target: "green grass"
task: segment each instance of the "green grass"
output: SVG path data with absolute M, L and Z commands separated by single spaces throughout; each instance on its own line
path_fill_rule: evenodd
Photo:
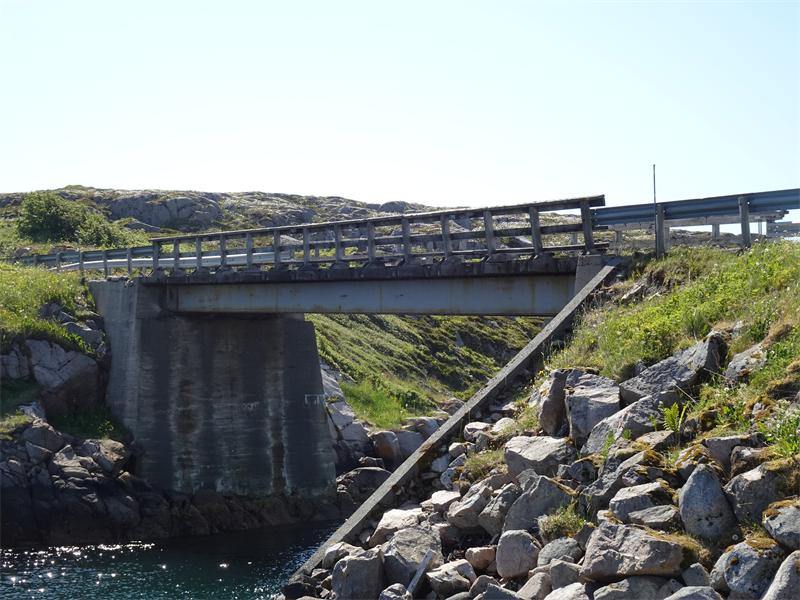
M 426 411 L 414 410 L 410 411 L 400 398 L 398 398 L 385 389 L 379 389 L 369 381 L 365 381 L 352 385 L 342 383 L 341 387 L 347 401 L 359 417 L 368 421 L 379 429 L 394 430 L 401 428 L 403 419 Z
M 132 433 L 111 413 L 111 409 L 105 404 L 93 410 L 75 415 L 63 415 L 50 419 L 50 423 L 56 430 L 65 432 L 77 438 L 86 439 L 110 439 L 124 443 L 129 443 L 134 440 Z
M 558 538 L 567 536 L 572 537 L 589 522 L 579 514 L 577 507 L 577 503 L 572 503 L 568 505 L 563 505 L 551 510 L 540 523 L 541 531 L 541 535 L 548 540 L 553 540 Z
M 485 450 L 479 453 L 474 454 L 468 457 L 462 469 L 462 476 L 473 482 L 479 481 L 487 477 L 492 470 L 501 467 L 505 467 L 504 454 L 502 448 L 494 450 Z

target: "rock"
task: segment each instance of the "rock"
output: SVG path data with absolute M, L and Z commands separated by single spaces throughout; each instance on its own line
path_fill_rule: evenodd
M 416 526 L 400 530 L 394 536 L 381 550 L 386 575 L 391 583 L 400 583 L 407 587 L 422 563 L 428 550 L 432 550 L 435 554 L 428 565 L 428 570 L 433 569 L 442 564 L 443 560 L 441 552 L 442 548 L 439 532 L 425 522 Z
M 486 590 L 481 597 L 482 600 L 524 600 L 522 597 L 512 591 L 494 584 L 489 584 Z
M 461 497 L 460 492 L 452 491 L 440 490 L 433 493 L 430 499 L 421 503 L 421 507 L 426 510 L 431 510 L 434 512 L 441 514 L 445 513 L 453 503 L 458 501 Z
M 453 442 L 448 447 L 448 451 L 450 455 L 454 458 L 456 458 L 466 453 L 466 448 L 464 444 L 457 442 Z
M 652 483 L 624 488 L 619 491 L 609 503 L 609 508 L 618 518 L 624 522 L 628 522 L 629 514 L 632 512 L 641 511 L 661 505 L 670 504 L 672 500 L 671 493 L 667 486 L 659 482 Z
M 504 523 L 504 531 L 531 529 L 536 524 L 539 517 L 545 515 L 557 507 L 569 504 L 574 500 L 571 494 L 554 480 L 546 477 L 539 477 L 535 485 L 516 500 L 509 510 Z
M 634 575 L 648 575 L 673 576 L 681 573 L 680 565 L 683 557 L 683 547 L 679 544 L 654 537 L 638 529 L 624 525 L 604 524 L 596 529 L 587 544 L 581 575 L 595 581 L 613 581 Z
M 398 431 L 395 432 L 400 448 L 402 459 L 405 460 L 413 454 L 424 442 L 424 438 L 419 432 L 407 431 Z
M 687 481 L 698 464 L 710 464 L 711 458 L 708 449 L 702 444 L 697 443 L 688 446 L 680 452 L 676 461 L 676 467 L 683 479 Z
M 675 446 L 680 442 L 678 433 L 671 431 L 653 431 L 636 438 L 635 442 L 646 444 L 652 447 L 654 451 L 659 452 Z
M 441 425 L 441 423 L 436 417 L 418 417 L 409 419 L 412 423 L 417 432 L 421 434 L 425 440 L 435 433 Z
M 550 575 L 552 588 L 554 590 L 566 587 L 574 583 L 586 583 L 589 581 L 580 575 L 581 566 L 574 563 L 557 559 L 553 559 L 548 566 L 543 568 L 547 569 Z
M 800 501 L 793 499 L 770 504 L 763 513 L 763 525 L 765 529 L 770 535 L 774 539 L 779 543 L 793 550 L 800 550 Z
M 377 598 L 386 586 L 386 581 L 381 562 L 381 558 L 377 550 L 369 550 L 359 555 L 344 557 L 336 563 L 333 573 L 332 590 L 332 599 L 337 600 L 348 600 L 354 598 Z
M 594 600 L 639 600 L 652 599 L 656 598 L 658 592 L 667 580 L 663 577 L 643 575 L 645 576 L 632 576 L 598 589 L 594 593 Z
M 576 582 L 557 589 L 554 587 L 552 593 L 547 596 L 547 600 L 591 600 L 586 590 L 586 585 L 580 582 Z
M 725 382 L 729 385 L 734 384 L 747 380 L 750 373 L 762 367 L 767 359 L 767 354 L 763 348 L 763 343 L 759 342 L 753 346 L 733 356 L 725 371 L 724 378 Z
M 548 566 L 552 560 L 561 560 L 576 563 L 584 553 L 577 541 L 569 537 L 560 537 L 545 545 L 540 552 L 538 558 L 537 566 Z
M 713 541 L 718 539 L 728 529 L 736 525 L 736 518 L 726 498 L 725 492 L 720 484 L 716 473 L 710 466 L 701 464 L 693 471 L 686 484 L 679 490 L 679 504 L 680 512 L 686 531 L 692 535 L 698 535 Z
M 682 578 L 687 587 L 706 587 L 710 585 L 710 579 L 709 574 L 703 565 L 695 563 L 683 571 Z
M 783 562 L 774 577 L 767 590 L 760 600 L 797 600 L 797 591 L 800 590 L 800 551 L 793 551 Z
M 130 457 L 131 453 L 122 443 L 110 439 L 108 440 L 86 440 L 83 444 L 76 448 L 78 454 L 91 458 L 96 463 L 105 471 L 113 476 L 119 475 L 121 469 L 126 463 Z
M 69 322 L 64 325 L 64 329 L 69 333 L 77 336 L 83 340 L 90 348 L 97 348 L 103 341 L 103 332 L 99 330 L 95 330 L 75 322 Z
M 447 563 L 438 568 L 428 571 L 427 576 L 432 588 L 440 598 L 448 598 L 456 594 L 463 592 L 469 592 L 472 582 L 476 579 L 476 575 L 472 567 L 468 561 L 463 559 Z
M 487 590 L 490 585 L 496 585 L 496 581 L 493 577 L 486 575 L 481 575 L 474 581 L 470 589 L 470 595 L 472 598 L 476 598 Z
M 529 600 L 544 600 L 547 595 L 552 592 L 552 586 L 549 572 L 539 572 L 531 576 L 522 588 L 518 591 L 518 595 Z
M 0 356 L 0 378 L 18 379 L 31 377 L 31 367 L 27 356 L 24 355 L 19 348 L 18 344 L 14 343 L 11 352 L 7 355 Z
M 638 511 L 629 512 L 627 519 L 629 523 L 642 525 L 659 530 L 668 531 L 683 527 L 682 521 L 679 509 L 673 505 L 662 505 Z
M 576 458 L 576 451 L 565 439 L 543 436 L 530 437 L 522 436 L 517 436 L 508 441 L 504 448 L 504 457 L 509 473 L 514 481 L 518 483 L 517 476 L 527 469 L 533 469 L 537 474 L 551 476 L 556 473 L 559 465 L 564 464 L 571 464 Z
M 480 514 L 478 518 L 479 524 L 492 536 L 497 535 L 502 532 L 504 523 L 509 510 L 514 503 L 521 496 L 521 491 L 518 486 L 513 483 L 509 483 L 501 489 L 500 493 L 492 498 Z
M 413 508 L 401 509 L 392 509 L 385 512 L 369 540 L 368 545 L 371 548 L 385 543 L 389 537 L 397 531 L 404 528 L 416 526 L 422 518 L 422 509 L 418 507 Z
M 730 457 L 731 466 L 730 475 L 731 479 L 743 473 L 754 469 L 761 464 L 770 460 L 771 451 L 767 448 L 754 448 L 741 446 L 737 446 L 732 451 Z
M 376 452 L 379 457 L 383 459 L 389 471 L 393 471 L 399 467 L 403 462 L 403 458 L 398 439 L 394 432 L 388 431 L 380 431 L 370 436 Z
M 619 386 L 612 380 L 608 378 L 583 372 L 578 370 L 573 370 L 568 377 L 565 384 L 565 400 L 569 425 L 569 436 L 579 448 L 585 444 L 594 426 L 604 419 L 614 414 L 620 410 L 619 396 Z
M 405 586 L 401 584 L 393 584 L 381 592 L 379 600 L 411 600 L 412 596 L 408 592 Z
M 58 415 L 91 408 L 99 402 L 100 382 L 100 371 L 96 361 L 83 353 L 72 351 L 65 351 L 60 345 L 38 340 L 28 340 L 27 344 L 31 352 L 30 363 L 34 377 L 40 386 L 41 401 L 49 418 Z
M 496 555 L 496 548 L 489 546 L 485 547 L 478 547 L 466 549 L 465 558 L 476 571 L 484 571 L 491 563 L 495 561 Z
M 21 437 L 22 440 L 43 448 L 53 453 L 59 451 L 65 444 L 63 437 L 51 426 L 46 421 L 35 419 L 29 427 L 24 430 Z
M 746 521 L 757 522 L 761 521 L 762 515 L 768 506 L 779 499 L 778 485 L 779 481 L 779 474 L 770 468 L 771 463 L 765 463 L 753 470 L 741 474 L 730 480 L 724 487 L 724 491 L 733 509 L 737 519 L 740 523 Z
M 507 531 L 501 535 L 496 552 L 497 570 L 500 576 L 506 578 L 514 578 L 523 576 L 535 567 L 541 547 L 533 537 L 524 530 Z
M 301 599 L 316 596 L 316 581 L 309 576 L 293 576 L 288 583 L 281 585 L 281 593 L 288 599 Z
M 466 425 L 463 432 L 464 438 L 467 442 L 475 442 L 479 433 L 484 432 L 488 430 L 492 427 L 490 424 L 482 422 L 471 422 Z
M 597 452 L 602 452 L 610 433 L 616 439 L 622 438 L 625 431 L 630 431 L 630 439 L 636 439 L 655 430 L 651 417 L 661 419 L 661 413 L 659 409 L 660 404 L 667 408 L 680 401 L 677 392 L 667 391 L 643 397 L 621 410 L 603 419 L 593 427 L 587 440 L 582 449 L 582 454 L 586 455 Z
M 687 586 L 668 596 L 663 600 L 724 600 L 713 588 L 706 586 Z
M 458 502 L 453 503 L 448 510 L 446 516 L 446 520 L 451 524 L 466 532 L 479 531 L 482 529 L 479 521 L 479 516 L 486 506 L 493 493 L 487 479 L 472 486 L 467 494 Z
M 338 542 L 328 547 L 324 554 L 321 565 L 323 569 L 332 569 L 338 561 L 342 558 L 363 552 L 363 550 L 344 542 Z
M 711 581 L 717 583 L 714 587 L 719 590 L 724 579 L 724 588 L 731 590 L 731 595 L 735 595 L 743 600 L 748 598 L 757 599 L 766 591 L 784 559 L 786 554 L 777 544 L 763 540 L 749 541 L 739 543 L 727 551 L 718 559 L 710 576 Z
M 113 199 L 108 202 L 111 218 L 115 220 L 132 217 L 143 223 L 160 228 L 166 226 L 169 221 L 174 219 L 189 220 L 205 223 L 222 218 L 223 214 L 218 202 L 207 196 L 187 197 L 189 196 L 169 197 L 155 193 L 138 193 L 131 195 L 123 196 Z
M 551 371 L 545 382 L 538 389 L 534 391 L 529 401 L 529 405 L 535 408 L 539 424 L 548 435 L 557 436 L 565 426 L 566 408 L 564 386 L 571 370 L 559 370 Z
M 328 413 L 336 428 L 340 431 L 346 428 L 356 420 L 356 415 L 352 408 L 344 399 L 333 402 L 327 402 L 326 406 Z M 335 382 L 336 381 L 331 375 L 327 376 Z M 327 395 L 329 390 L 326 390 L 326 397 Z M 328 373 L 322 370 L 322 373 Z M 323 377 L 323 382 L 326 380 Z
M 730 473 L 731 469 L 731 453 L 736 446 L 763 447 L 766 445 L 763 434 L 757 433 L 745 436 L 730 436 L 706 438 L 700 442 L 707 447 L 710 456 L 717 464 L 723 468 L 726 473 Z
M 352 498 L 357 502 L 363 502 L 388 479 L 392 475 L 389 471 L 376 467 L 361 467 L 349 472 L 340 478 L 344 482 L 349 483 L 348 490 L 352 490 L 357 494 Z

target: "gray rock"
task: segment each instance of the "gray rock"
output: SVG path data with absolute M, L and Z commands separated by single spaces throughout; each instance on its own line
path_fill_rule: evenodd
M 475 547 L 467 549 L 465 553 L 465 558 L 476 571 L 484 571 L 489 565 L 495 561 L 496 557 L 496 548 L 491 546 L 485 546 L 481 547 Z
M 763 526 L 773 539 L 779 543 L 793 550 L 800 550 L 800 502 L 796 499 L 772 504 L 763 512 Z
M 774 577 L 767 590 L 760 600 L 797 600 L 800 587 L 800 551 L 793 551 L 783 562 Z
M 594 600 L 642 600 L 656 598 L 658 592 L 667 580 L 661 576 L 632 576 L 622 580 L 600 588 L 594 592 Z
M 90 458 L 102 468 L 106 472 L 116 477 L 131 455 L 130 451 L 121 443 L 114 440 L 96 440 L 87 440 L 75 449 L 78 454 Z
M 379 457 L 383 459 L 388 470 L 393 471 L 399 467 L 403 463 L 403 458 L 398 439 L 394 432 L 388 431 L 381 431 L 370 435 L 375 450 Z
M 592 428 L 588 440 L 581 450 L 584 455 L 602 451 L 610 433 L 617 439 L 622 438 L 625 431 L 630 431 L 631 439 L 636 439 L 643 435 L 655 431 L 651 416 L 657 419 L 661 418 L 659 403 L 668 408 L 680 401 L 677 393 L 668 391 L 644 397 L 612 415 L 605 418 Z
M 424 442 L 424 438 L 419 432 L 407 431 L 397 431 L 395 433 L 399 443 L 402 457 L 404 461 L 415 452 Z
M 598 471 L 594 465 L 591 458 L 586 457 L 578 460 L 571 464 L 568 469 L 568 476 L 580 484 L 589 484 L 596 480 Z
M 458 502 L 453 503 L 448 510 L 446 516 L 447 522 L 466 532 L 479 531 L 482 529 L 479 519 L 481 513 L 485 508 L 492 495 L 492 489 L 487 485 L 480 485 L 486 482 L 481 482 L 481 484 L 473 485 L 469 492 Z
M 14 343 L 11 352 L 7 355 L 0 356 L 0 378 L 18 379 L 31 377 L 31 368 L 28 357 L 23 354 L 19 348 L 18 344 Z
M 21 440 L 43 448 L 51 452 L 56 452 L 63 448 L 65 443 L 63 437 L 51 426 L 45 420 L 34 420 L 31 425 L 22 433 Z
M 501 587 L 495 584 L 490 584 L 482 595 L 481 600 L 524 600 L 522 596 L 507 589 Z
M 431 586 L 439 598 L 448 598 L 456 594 L 464 592 L 469 592 L 472 582 L 476 579 L 476 575 L 472 567 L 468 561 L 462 559 L 444 564 L 440 567 L 427 572 L 427 577 Z
M 376 467 L 360 467 L 351 471 L 344 475 L 343 480 L 349 491 L 353 489 L 356 493 L 353 499 L 358 502 L 362 502 L 383 484 L 391 475 L 390 471 Z M 347 487 L 347 483 L 353 484 Z
M 688 446 L 680 452 L 676 461 L 676 467 L 684 480 L 687 481 L 698 464 L 708 464 L 712 461 L 707 448 L 699 443 Z
M 673 505 L 663 505 L 643 510 L 630 512 L 628 515 L 628 523 L 643 525 L 654 529 L 667 531 L 684 527 L 682 521 L 679 509 Z
M 333 570 L 333 589 L 332 600 L 349 600 L 353 598 L 362 598 L 366 600 L 378 600 L 382 590 L 386 587 L 386 579 L 383 573 L 380 555 L 377 550 L 369 550 L 356 556 L 346 556 L 337 563 Z
M 344 394 L 340 387 L 339 382 L 331 371 L 325 366 L 321 364 L 320 369 L 323 385 L 323 391 L 328 402 L 328 411 L 331 412 L 331 405 L 340 402 L 344 402 L 347 408 L 349 413 L 352 413 L 352 417 L 344 425 L 336 424 L 340 427 L 343 427 L 355 418 L 355 414 L 345 400 Z M 343 407 L 337 406 L 340 410 Z
M 490 585 L 496 585 L 496 581 L 493 577 L 486 575 L 481 575 L 473 582 L 469 593 L 472 599 L 473 598 L 483 597 L 481 595 L 487 590 Z
M 538 389 L 534 391 L 529 401 L 529 405 L 535 408 L 540 425 L 549 436 L 557 436 L 565 425 L 566 409 L 564 387 L 570 370 L 555 370 L 550 373 L 546 381 Z
M 562 537 L 554 540 L 543 547 L 539 554 L 537 566 L 548 566 L 552 560 L 564 560 L 562 561 L 577 563 L 580 558 L 584 553 L 577 541 L 569 537 Z
M 527 531 L 513 530 L 502 534 L 498 543 L 496 555 L 497 571 L 500 576 L 506 578 L 516 578 L 527 574 L 536 564 L 541 546 Z
M 686 531 L 693 535 L 698 535 L 713 541 L 718 539 L 728 529 L 736 525 L 736 518 L 715 472 L 710 466 L 701 464 L 693 471 L 686 484 L 679 490 L 679 504 L 680 512 Z
M 507 515 L 510 508 L 522 493 L 519 487 L 513 483 L 509 483 L 501 489 L 500 493 L 491 499 L 478 517 L 479 524 L 492 536 L 497 535 L 502 532 L 504 523 Z
M 660 452 L 670 447 L 673 447 L 680 442 L 677 432 L 671 431 L 654 431 L 635 438 L 637 442 L 650 445 L 655 452 Z
M 412 598 L 403 584 L 393 584 L 382 591 L 379 600 L 411 600 Z
M 428 566 L 428 570 L 435 568 L 443 563 L 441 540 L 438 531 L 425 522 L 419 525 L 398 531 L 390 541 L 382 547 L 381 551 L 386 575 L 391 583 L 400 583 L 407 587 L 424 559 L 428 550 L 433 550 L 434 556 Z
M 536 524 L 539 517 L 545 515 L 552 510 L 560 506 L 570 504 L 574 498 L 561 486 L 555 481 L 546 477 L 540 477 L 534 486 L 522 495 L 514 502 L 509 510 L 503 527 L 505 531 L 530 529 Z
M 700 442 L 707 447 L 711 458 L 729 474 L 731 471 L 731 454 L 734 448 L 738 446 L 747 446 L 756 448 L 766 446 L 763 434 L 757 433 L 744 436 L 730 436 L 706 438 Z
M 452 504 L 458 501 L 461 497 L 460 493 L 456 491 L 440 490 L 433 493 L 430 499 L 421 503 L 421 507 L 426 510 L 430 510 L 437 513 L 442 514 L 446 512 Z
M 612 380 L 608 378 L 583 372 L 578 370 L 573 370 L 568 377 L 565 386 L 565 400 L 570 431 L 569 436 L 579 448 L 585 444 L 592 430 L 600 421 L 614 414 L 620 410 L 619 396 L 619 386 Z
M 772 471 L 769 466 L 769 462 L 752 470 L 737 476 L 730 480 L 724 487 L 724 491 L 730 503 L 739 522 L 750 521 L 757 522 L 761 521 L 762 515 L 768 506 L 779 499 L 778 485 L 779 479 L 779 473 Z
M 479 433 L 484 432 L 492 428 L 491 424 L 478 421 L 475 422 L 471 422 L 466 425 L 463 432 L 464 438 L 467 442 L 475 442 Z
M 683 557 L 683 548 L 678 544 L 657 538 L 633 527 L 621 525 L 604 524 L 595 531 L 588 542 L 581 572 L 582 576 L 595 581 L 613 581 L 634 575 L 647 575 L 672 576 L 681 574 L 680 564 Z
M 324 554 L 321 565 L 323 569 L 331 570 L 340 559 L 351 555 L 363 553 L 362 549 L 343 542 L 338 542 L 328 547 Z
M 590 596 L 587 592 L 586 583 L 576 582 L 557 589 L 555 587 L 552 593 L 547 598 L 547 600 L 590 600 Z
M 525 470 L 533 469 L 537 474 L 551 476 L 556 473 L 559 465 L 564 464 L 571 464 L 576 458 L 576 451 L 565 439 L 545 436 L 528 437 L 524 436 L 517 436 L 507 442 L 504 449 L 504 457 L 510 476 L 516 481 L 516 477 Z
M 683 571 L 682 578 L 687 587 L 705 587 L 710 586 L 710 579 L 709 574 L 703 565 L 699 563 L 695 563 Z
M 416 417 L 409 420 L 418 433 L 420 433 L 423 437 L 426 440 L 437 431 L 441 424 L 440 420 L 434 417 Z
M 629 470 L 642 466 L 653 466 L 649 464 L 653 457 L 653 453 L 640 452 L 622 461 L 613 456 L 609 456 L 601 469 L 595 482 L 582 491 L 580 499 L 582 503 L 593 512 L 605 508 L 618 491 L 624 487 L 622 479 Z
M 95 330 L 75 322 L 69 322 L 64 325 L 65 330 L 69 333 L 77 336 L 83 340 L 90 348 L 97 348 L 103 341 L 103 331 Z
M 30 362 L 34 377 L 41 388 L 41 401 L 49 418 L 54 416 L 92 407 L 99 401 L 100 381 L 100 372 L 97 362 L 88 356 L 77 351 L 66 351 L 59 345 L 37 340 L 28 340 L 28 346 L 31 351 Z
M 730 590 L 731 594 L 744 599 L 748 598 L 759 599 L 769 586 L 770 582 L 775 575 L 787 555 L 777 544 L 768 544 L 764 542 L 754 542 L 746 541 L 738 544 L 725 553 L 718 559 L 710 576 L 711 581 L 716 584 L 715 589 L 720 589 L 721 583 L 724 579 L 724 587 Z
M 389 537 L 399 530 L 416 526 L 422 518 L 422 509 L 418 507 L 411 507 L 402 509 L 393 509 L 389 510 L 384 513 L 369 540 L 368 545 L 371 548 L 385 543 Z
M 687 586 L 668 596 L 663 600 L 724 600 L 713 588 L 706 586 Z
M 659 591 L 656 597 L 658 599 L 664 598 L 672 595 L 676 593 L 685 587 L 682 583 L 675 579 L 671 578 L 665 582 Z
M 580 574 L 581 566 L 574 563 L 557 559 L 553 559 L 549 564 L 549 571 L 552 589 L 555 590 L 566 587 L 575 583 L 579 583 L 583 584 L 589 581 Z
M 765 363 L 767 359 L 767 354 L 763 349 L 763 343 L 759 342 L 753 346 L 733 356 L 725 371 L 724 378 L 727 383 L 732 384 L 739 383 L 747 379 L 750 373 L 761 368 Z
M 533 574 L 518 592 L 518 595 L 528 600 L 544 600 L 546 596 L 552 592 L 552 586 L 549 572 L 540 572 Z
M 609 508 L 618 518 L 624 522 L 628 522 L 630 512 L 641 511 L 661 505 L 670 504 L 672 500 L 670 492 L 666 486 L 660 482 L 651 483 L 624 488 L 619 491 L 609 503 Z

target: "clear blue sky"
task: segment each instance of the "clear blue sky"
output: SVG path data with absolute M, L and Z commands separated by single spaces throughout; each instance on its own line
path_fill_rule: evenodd
M 0 31 L 0 192 L 15 192 L 80 184 L 98 187 L 277 192 L 343 196 L 367 202 L 405 200 L 434 205 L 492 205 L 605 193 L 609 205 L 652 202 L 652 165 L 656 163 L 659 201 L 800 186 L 800 2 L 787 2 L 75 2 L 1 2 Z

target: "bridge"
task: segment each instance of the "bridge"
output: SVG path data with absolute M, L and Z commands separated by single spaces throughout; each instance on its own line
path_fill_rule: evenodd
M 136 473 L 157 485 L 193 492 L 206 487 L 243 494 L 330 494 L 334 473 L 314 327 L 302 317 L 304 312 L 555 315 L 607 264 L 604 252 L 613 242 L 594 239 L 615 224 L 641 223 L 651 215 L 658 245 L 663 245 L 670 219 L 696 218 L 699 210 L 742 223 L 743 243 L 749 244 L 749 222 L 755 217 L 772 222 L 800 204 L 799 189 L 684 202 L 684 211 L 662 206 L 606 207 L 602 196 L 476 209 L 457 209 L 297 226 L 157 238 L 148 247 L 61 254 L 22 260 L 59 269 L 102 270 L 107 279 L 89 282 L 114 355 L 108 389 L 110 407 L 148 451 L 139 460 Z M 121 272 L 144 275 L 132 278 L 119 276 Z

